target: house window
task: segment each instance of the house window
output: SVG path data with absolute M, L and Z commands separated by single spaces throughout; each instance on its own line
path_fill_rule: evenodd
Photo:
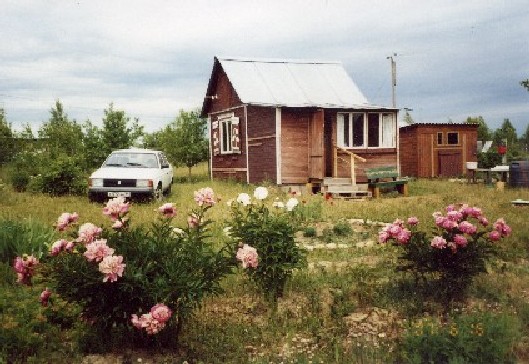
M 389 113 L 338 113 L 337 122 L 337 143 L 339 147 L 346 148 L 353 148 L 364 147 L 375 148 L 379 147 L 394 148 L 396 144 L 396 129 L 395 118 L 393 114 Z
M 220 121 L 221 133 L 221 153 L 223 154 L 232 152 L 231 140 L 232 136 L 232 120 L 231 118 L 229 119 L 225 119 Z
M 216 156 L 219 152 L 219 144 L 220 146 L 220 154 L 225 154 L 240 153 L 239 122 L 239 117 L 228 116 L 228 117 L 219 118 L 217 122 L 213 123 L 212 127 L 213 131 L 212 135 L 213 143 L 213 151 Z M 218 129 L 218 135 L 217 132 L 217 127 Z
M 447 135 L 447 144 L 451 145 L 455 145 L 459 144 L 458 132 L 448 132 Z
M 364 113 L 339 113 L 337 120 L 337 145 L 342 148 L 359 147 L 364 147 Z
M 437 135 L 437 143 L 438 145 L 442 145 L 443 143 L 443 134 L 442 132 L 438 132 Z

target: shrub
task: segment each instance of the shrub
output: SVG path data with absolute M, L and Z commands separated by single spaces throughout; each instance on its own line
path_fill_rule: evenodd
M 42 171 L 38 185 L 42 188 L 42 192 L 55 196 L 66 195 L 70 194 L 79 195 L 86 193 L 86 184 L 83 171 L 79 166 L 79 161 L 72 157 L 63 155 L 59 155 L 56 159 L 50 161 L 49 165 L 45 167 Z
M 308 226 L 310 227 L 305 227 L 303 230 L 303 236 L 306 237 L 316 237 L 317 233 L 316 229 L 314 227 Z
M 11 176 L 11 181 L 13 188 L 16 192 L 22 192 L 26 191 L 30 178 L 30 176 L 26 171 L 22 170 L 15 169 L 12 173 Z
M 335 235 L 340 236 L 346 236 L 352 233 L 352 228 L 350 224 L 346 221 L 341 220 L 336 223 L 333 227 L 333 231 Z
M 296 198 L 291 198 L 285 203 L 274 202 L 275 211 L 268 208 L 264 201 L 268 195 L 267 189 L 263 187 L 257 187 L 253 195 L 257 201 L 252 203 L 249 195 L 245 193 L 239 194 L 237 200 L 230 202 L 232 218 L 228 224 L 231 228 L 230 234 L 234 240 L 242 245 L 240 249 L 241 254 L 237 257 L 243 260 L 243 266 L 247 275 L 260 289 L 265 299 L 275 311 L 278 298 L 283 295 L 286 282 L 292 274 L 294 269 L 305 266 L 306 260 L 303 251 L 296 244 L 294 240 L 294 228 L 291 222 L 292 216 L 298 203 Z M 254 262 L 254 254 L 258 254 L 258 263 Z M 244 258 L 250 258 L 249 262 L 245 262 Z
M 512 350 L 513 345 L 520 336 L 520 325 L 518 320 L 505 314 L 479 313 L 475 313 L 467 315 L 462 315 L 442 323 L 431 319 L 421 319 L 410 324 L 399 349 L 402 362 L 411 363 L 514 363 L 515 359 Z
M 51 297 L 56 293 L 66 300 L 80 305 L 83 321 L 88 322 L 94 334 L 85 336 L 84 340 L 99 340 L 98 350 L 108 350 L 112 344 L 145 346 L 160 345 L 176 346 L 184 321 L 189 318 L 205 296 L 221 293 L 220 281 L 236 264 L 232 247 L 226 245 L 217 250 L 213 249 L 210 239 L 209 226 L 211 222 L 204 216 L 214 203 L 212 190 L 208 188 L 210 199 L 198 201 L 199 206 L 188 216 L 188 226 L 182 229 L 170 225 L 177 209 L 169 202 L 158 209 L 160 216 L 150 227 L 132 226 L 129 217 L 129 204 L 121 198 L 110 200 L 102 212 L 113 221 L 112 229 L 102 229 L 90 223 L 82 224 L 76 233 L 72 227 L 78 224 L 78 215 L 67 213 L 60 215 L 55 227 L 65 235 L 50 246 L 50 256 L 42 269 L 50 278 Z M 166 309 L 162 315 L 162 304 Z M 195 193 L 201 194 L 204 189 Z
M 402 249 L 398 270 L 412 272 L 416 277 L 417 283 L 421 279 L 435 283 L 435 288 L 432 292 L 440 293 L 446 304 L 456 299 L 463 299 L 475 275 L 486 271 L 486 262 L 497 254 L 495 242 L 511 234 L 511 229 L 501 217 L 490 228 L 488 220 L 483 214 L 480 208 L 461 204 L 448 206 L 446 216 L 439 212 L 434 213 L 435 226 L 431 235 L 417 229 L 418 219 L 414 217 L 409 218 L 406 223 L 399 219 L 379 232 L 379 243 L 392 242 Z

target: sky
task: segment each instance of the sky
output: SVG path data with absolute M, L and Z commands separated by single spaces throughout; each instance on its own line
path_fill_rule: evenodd
M 499 128 L 505 117 L 509 119 L 521 136 L 529 125 L 529 92 L 519 84 L 529 77 L 529 7 L 526 0 L 365 1 L 361 0 L 240 1 L 166 0 L 2 0 L 0 15 L 0 105 L 15 131 L 29 123 L 35 133 L 48 118 L 56 100 L 60 100 L 68 117 L 81 123 L 88 120 L 101 127 L 105 109 L 113 102 L 114 110 L 123 110 L 131 119 L 136 117 L 148 132 L 159 130 L 175 119 L 180 109 L 191 110 L 202 106 L 215 56 L 230 57 L 340 61 L 370 103 L 391 107 L 392 96 L 390 55 L 395 60 L 397 73 L 396 107 L 413 109 L 409 112 L 415 122 L 462 122 L 468 117 L 482 116 L 491 129 Z

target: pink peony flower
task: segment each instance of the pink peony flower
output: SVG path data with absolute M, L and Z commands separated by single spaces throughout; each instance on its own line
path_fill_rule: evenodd
M 500 232 L 496 231 L 498 230 L 492 230 L 488 235 L 489 239 L 494 242 L 500 240 L 501 236 Z
M 189 228 L 195 228 L 199 226 L 200 222 L 200 218 L 194 213 L 193 213 L 189 216 L 188 216 L 187 220 Z
M 64 239 L 60 239 L 52 244 L 51 249 L 50 255 L 55 256 L 56 256 L 62 251 L 63 251 L 68 243 L 68 241 Z
M 488 226 L 489 223 L 487 218 L 484 216 L 480 216 L 479 215 L 478 220 L 482 225 L 484 227 Z
M 176 209 L 172 203 L 166 203 L 159 207 L 158 210 L 165 218 L 171 218 L 175 216 L 176 214 Z
M 419 222 L 418 218 L 414 216 L 413 217 L 409 217 L 407 220 L 407 224 L 411 226 L 416 226 Z
M 39 301 L 43 307 L 46 307 L 48 304 L 49 299 L 51 295 L 51 291 L 47 288 L 45 290 L 41 292 L 40 296 Z
M 73 249 L 75 245 L 73 241 L 68 241 L 64 247 L 64 250 L 68 252 L 71 252 Z
M 213 188 L 207 187 L 194 192 L 194 199 L 198 206 L 208 205 L 211 206 L 215 204 L 214 193 L 212 189 Z
M 471 235 L 477 232 L 477 227 L 471 223 L 467 221 L 462 221 L 459 225 L 458 227 L 461 232 L 464 233 Z
M 506 237 L 510 235 L 512 231 L 512 229 L 506 224 L 504 219 L 499 217 L 493 225 L 493 229 L 497 231 L 501 234 L 502 237 Z
M 125 202 L 125 197 L 115 197 L 107 202 L 106 206 L 103 209 L 103 214 L 110 217 L 111 220 L 114 221 L 121 217 L 125 216 L 127 214 L 130 207 L 130 203 Z
M 456 234 L 454 237 L 454 242 L 459 246 L 465 247 L 466 246 L 468 242 L 466 237 L 462 235 Z
M 79 227 L 78 237 L 76 240 L 77 242 L 81 242 L 85 244 L 91 243 L 93 241 L 102 233 L 102 229 L 91 223 L 86 223 L 82 225 Z
M 378 234 L 378 242 L 381 243 L 385 243 L 389 240 L 390 236 L 388 232 L 386 231 L 380 231 Z
M 16 257 L 13 264 L 13 268 L 17 274 L 17 282 L 22 284 L 31 285 L 31 277 L 33 276 L 35 268 L 38 264 L 38 259 L 30 255 L 25 254 L 21 257 Z
M 242 262 L 242 267 L 245 268 L 249 267 L 252 268 L 256 268 L 258 265 L 258 255 L 256 249 L 244 243 L 243 247 L 239 248 L 236 255 L 236 258 Z
M 151 335 L 157 333 L 165 327 L 165 323 L 160 322 L 154 318 L 153 318 L 151 313 L 147 313 L 138 318 L 137 314 L 132 314 L 131 319 L 133 326 L 139 329 L 145 329 L 147 333 Z
M 59 217 L 55 225 L 57 230 L 59 231 L 63 231 L 71 224 L 77 222 L 77 221 L 79 217 L 77 213 L 77 212 L 72 213 L 64 212 Z
M 439 236 L 437 236 L 433 238 L 431 242 L 431 246 L 434 248 L 440 249 L 444 249 L 447 245 L 447 241 L 443 238 Z
M 153 318 L 157 320 L 158 322 L 162 323 L 166 323 L 170 318 L 172 314 L 172 311 L 166 305 L 162 304 L 157 304 L 151 308 L 150 312 Z
M 105 275 L 102 282 L 106 282 L 108 281 L 113 282 L 117 281 L 118 277 L 122 277 L 126 264 L 122 264 L 123 258 L 122 256 L 105 256 L 99 264 L 99 271 Z
M 397 238 L 397 236 L 401 233 L 402 229 L 399 225 L 391 225 L 388 230 L 389 235 L 393 238 Z
M 462 220 L 463 216 L 463 215 L 461 212 L 457 211 L 450 211 L 447 213 L 447 217 L 449 220 L 458 222 Z
M 86 245 L 86 250 L 83 254 L 88 261 L 92 261 L 101 262 L 105 257 L 110 256 L 114 253 L 114 249 L 107 246 L 107 239 L 100 239 L 102 240 L 97 240 L 90 243 Z
M 408 243 L 408 242 L 411 237 L 411 231 L 405 228 L 401 229 L 401 230 L 396 238 L 399 243 L 404 244 Z

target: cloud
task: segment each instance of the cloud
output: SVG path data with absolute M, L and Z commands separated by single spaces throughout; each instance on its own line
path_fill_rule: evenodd
M 9 121 L 16 126 L 29 121 L 37 130 L 41 122 L 49 118 L 49 111 L 57 98 L 62 101 L 69 116 L 81 121 L 88 119 L 100 123 L 105 108 L 112 102 L 131 117 L 138 117 L 148 131 L 156 130 L 174 118 L 180 109 L 201 107 L 215 55 L 249 57 L 339 60 L 372 103 L 391 105 L 390 63 L 387 56 L 397 52 L 397 106 L 414 108 L 412 115 L 416 121 L 432 122 L 450 119 L 458 122 L 479 113 L 493 127 L 498 127 L 504 117 L 509 117 L 519 132 L 527 126 L 529 93 L 519 86 L 519 81 L 529 77 L 527 37 L 529 30 L 525 1 L 407 1 L 348 1 L 344 0 L 296 1 L 224 1 L 188 0 L 151 2 L 146 0 L 116 1 L 54 1 L 9 0 L 3 5 L 0 22 L 4 25 L 0 31 L 0 106 L 4 106 Z

